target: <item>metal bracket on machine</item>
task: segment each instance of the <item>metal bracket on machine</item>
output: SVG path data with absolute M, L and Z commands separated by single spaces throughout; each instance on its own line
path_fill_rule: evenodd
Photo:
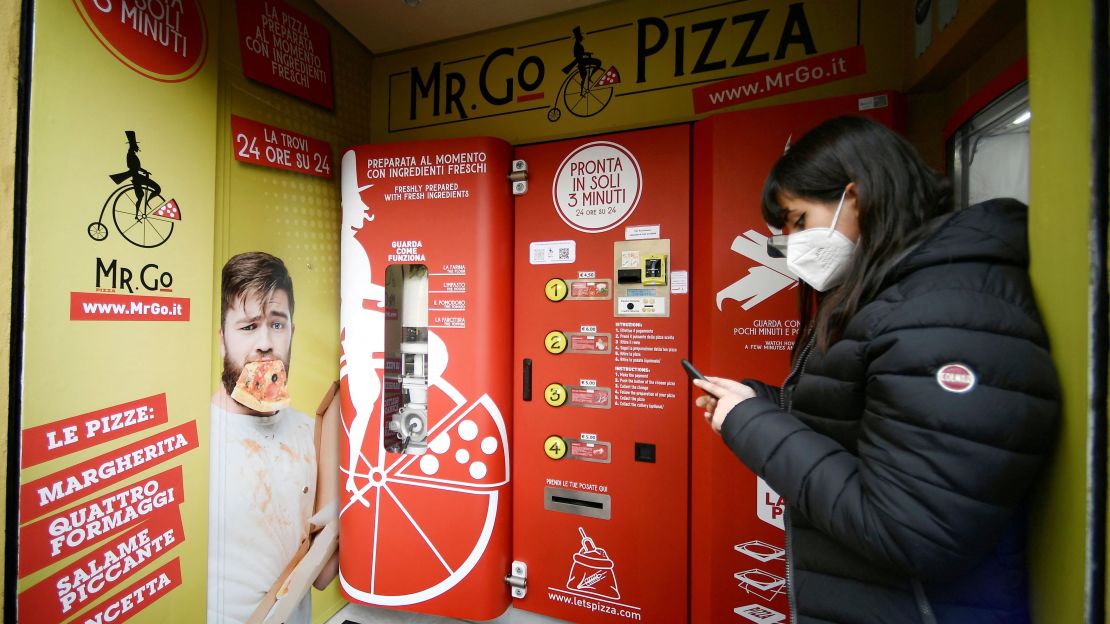
M 512 186 L 512 191 L 515 196 L 526 194 L 528 189 L 528 170 L 526 161 L 522 160 L 512 160 L 512 170 L 509 176 Z
M 527 592 L 527 564 L 520 561 L 513 561 L 511 565 L 511 571 L 510 575 L 505 577 L 505 581 L 511 588 L 511 593 L 513 598 L 521 599 L 525 597 Z

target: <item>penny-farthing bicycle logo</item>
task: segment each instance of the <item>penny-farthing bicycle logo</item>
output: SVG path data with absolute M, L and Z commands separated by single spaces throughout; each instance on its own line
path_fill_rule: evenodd
M 573 30 L 575 41 L 573 51 L 574 59 L 562 69 L 566 76 L 556 93 L 554 101 L 547 112 L 547 119 L 552 122 L 558 121 L 562 115 L 562 107 L 576 117 L 588 117 L 598 114 L 609 104 L 613 97 L 614 85 L 620 83 L 620 74 L 614 65 L 603 71 L 602 61 L 586 50 L 583 44 L 584 37 L 580 28 L 576 26 Z
M 126 156 L 127 170 L 108 176 L 117 186 L 109 195 L 102 206 L 98 219 L 90 224 L 87 229 L 88 234 L 94 241 L 104 241 L 109 235 L 108 227 L 105 223 L 109 210 L 116 229 L 128 242 L 139 247 L 152 248 L 165 243 L 171 236 L 176 222 L 181 220 L 181 212 L 176 200 L 162 198 L 160 185 L 154 181 L 151 172 L 143 168 L 138 156 L 139 144 L 134 131 L 127 129 L 126 134 L 129 147 Z

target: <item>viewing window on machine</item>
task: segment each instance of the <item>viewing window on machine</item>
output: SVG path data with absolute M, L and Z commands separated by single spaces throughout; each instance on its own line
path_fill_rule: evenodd
M 429 364 L 428 335 L 428 268 L 424 265 L 400 264 L 387 266 L 385 278 L 385 364 L 383 390 L 383 438 L 386 450 L 390 452 L 420 455 L 427 451 Z

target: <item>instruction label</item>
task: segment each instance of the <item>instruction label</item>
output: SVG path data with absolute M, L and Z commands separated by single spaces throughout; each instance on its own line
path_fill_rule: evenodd
M 674 335 L 657 333 L 655 329 L 637 321 L 623 321 L 616 323 L 614 342 L 615 367 L 614 400 L 617 406 L 651 409 L 663 409 L 665 400 L 676 398 L 676 382 L 671 374 L 664 374 L 659 370 L 664 354 L 677 353 Z

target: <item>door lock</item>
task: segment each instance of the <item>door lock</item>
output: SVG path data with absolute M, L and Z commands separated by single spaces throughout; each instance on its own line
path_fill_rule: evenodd
M 525 598 L 527 591 L 527 564 L 520 561 L 513 561 L 511 565 L 511 574 L 505 577 L 505 582 L 510 586 L 512 597 L 518 599 Z
M 511 183 L 513 195 L 517 196 L 526 194 L 528 189 L 528 169 L 526 161 L 518 159 L 512 161 L 512 170 L 509 176 Z

